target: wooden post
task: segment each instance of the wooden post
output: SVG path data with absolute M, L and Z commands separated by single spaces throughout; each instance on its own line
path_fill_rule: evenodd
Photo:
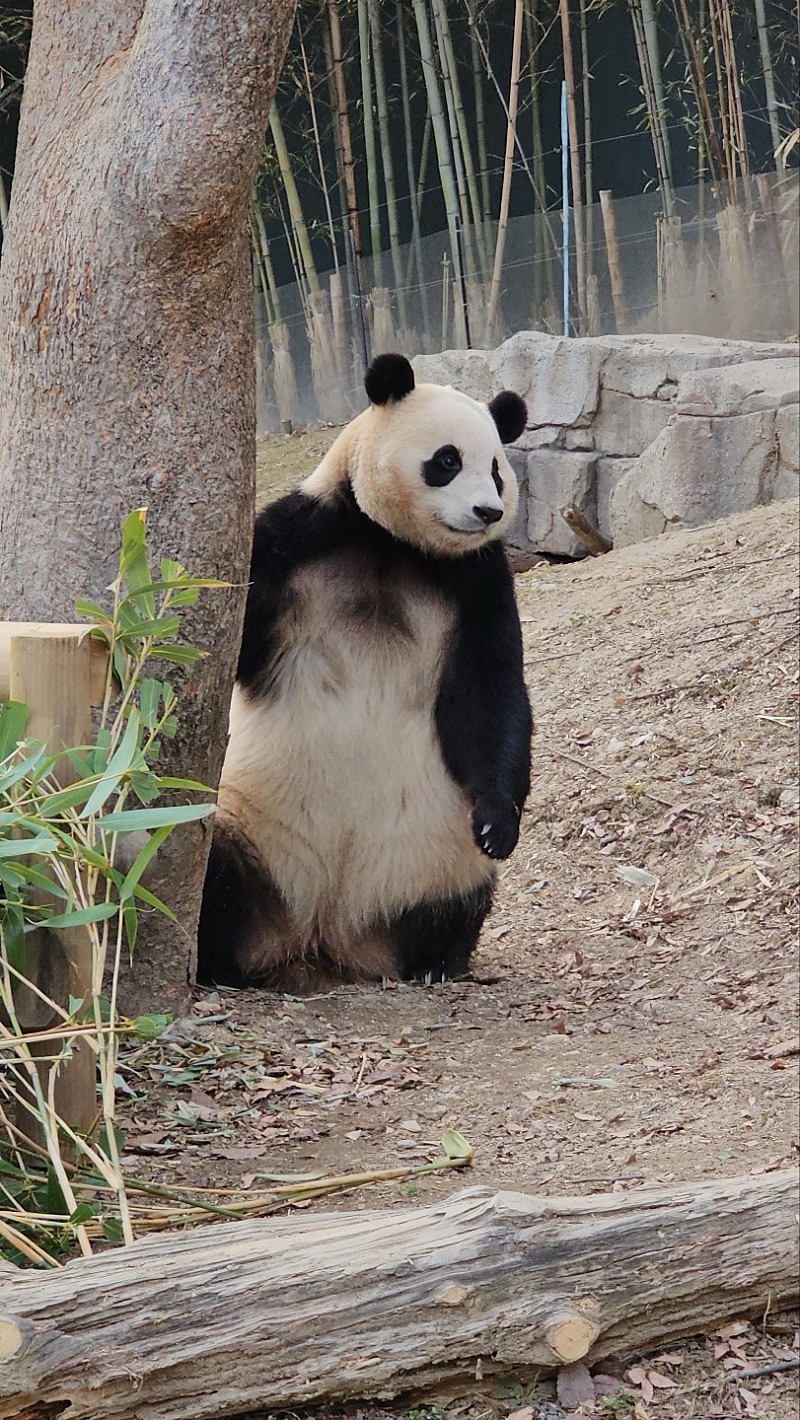
M 609 190 L 601 190 L 599 196 L 603 223 L 617 334 L 623 333 L 627 322 L 627 317 L 623 278 L 619 258 L 619 252 L 613 203 L 613 193 Z
M 101 643 L 90 641 L 86 627 L 5 622 L 0 628 L 0 696 L 28 705 L 27 736 L 43 743 L 52 754 L 63 748 L 87 744 L 92 737 L 91 706 L 103 697 L 106 655 Z M 87 1000 L 92 992 L 92 951 L 90 930 L 82 927 L 53 932 L 43 928 L 28 935 L 26 965 L 31 980 L 60 1004 L 66 1006 L 70 996 Z M 74 1044 L 71 1059 L 61 1067 L 55 1086 L 55 1109 L 75 1131 L 90 1132 L 96 1120 L 97 1112 L 94 1054 L 85 1042 Z M 39 995 L 21 988 L 14 999 L 24 1029 L 35 1030 L 54 1024 L 54 1019 Z M 57 766 L 59 787 L 65 787 L 77 777 L 66 756 Z M 28 1115 L 18 1125 L 35 1137 Z M 48 1047 L 32 1045 L 31 1054 L 45 1054 Z

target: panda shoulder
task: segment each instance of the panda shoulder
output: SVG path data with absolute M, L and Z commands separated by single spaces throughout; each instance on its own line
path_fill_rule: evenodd
M 257 515 L 254 527 L 251 567 L 253 572 L 259 571 L 276 558 L 283 562 L 291 561 L 298 556 L 306 557 L 311 550 L 317 555 L 335 547 L 345 537 L 353 516 L 352 499 L 348 499 L 344 489 L 332 496 L 322 497 L 298 489 L 263 507 Z

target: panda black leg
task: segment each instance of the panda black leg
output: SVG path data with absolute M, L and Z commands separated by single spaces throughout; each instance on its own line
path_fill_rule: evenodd
M 404 979 L 440 980 L 465 973 L 484 921 L 492 905 L 494 884 L 490 882 L 463 896 L 421 903 L 403 912 L 391 925 L 390 934 L 396 949 L 398 974 Z
M 198 930 L 197 981 L 202 984 L 242 987 L 261 984 L 270 978 L 269 941 L 285 939 L 292 934 L 286 908 L 273 882 L 247 842 L 223 828 L 217 827 L 214 833 L 204 886 Z

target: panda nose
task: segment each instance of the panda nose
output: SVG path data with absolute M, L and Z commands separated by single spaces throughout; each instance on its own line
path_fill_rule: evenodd
M 504 509 L 485 505 L 473 505 L 472 512 L 486 524 L 492 524 L 497 522 L 503 517 Z

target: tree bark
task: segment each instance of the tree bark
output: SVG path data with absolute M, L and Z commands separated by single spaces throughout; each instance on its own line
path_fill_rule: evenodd
M 346 1399 L 388 1398 L 474 1378 L 479 1363 L 484 1376 L 632 1353 L 714 1327 L 728 1319 L 790 1304 L 797 1294 L 795 1255 L 797 1176 L 790 1169 L 782 1173 L 584 1198 L 545 1198 L 475 1187 L 425 1209 L 307 1216 L 245 1222 L 159 1236 L 45 1273 L 0 1274 L 0 1420 L 68 1411 L 73 1420 L 195 1420 Z
M 216 784 L 224 751 L 227 710 L 240 632 L 254 496 L 255 431 L 252 297 L 245 212 L 266 120 L 292 20 L 295 0 L 97 0 L 77 7 L 37 0 L 20 127 L 16 173 L 0 277 L 0 618 L 70 620 L 76 594 L 102 599 L 115 571 L 122 517 L 132 508 L 148 505 L 148 534 L 155 556 L 175 558 L 195 573 L 228 578 L 232 590 L 206 594 L 185 619 L 186 636 L 214 655 L 181 679 L 181 728 L 166 769 Z M 180 1006 L 186 992 L 207 850 L 207 829 L 177 835 L 153 886 L 178 915 L 178 928 L 161 919 L 143 923 L 128 1006 Z

